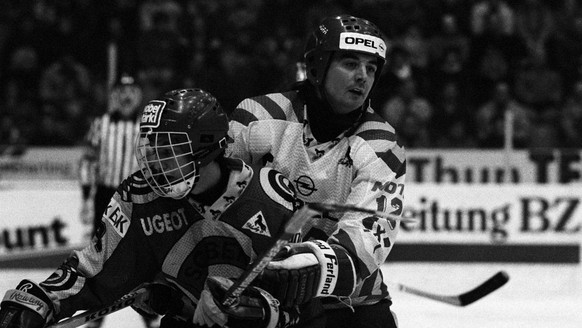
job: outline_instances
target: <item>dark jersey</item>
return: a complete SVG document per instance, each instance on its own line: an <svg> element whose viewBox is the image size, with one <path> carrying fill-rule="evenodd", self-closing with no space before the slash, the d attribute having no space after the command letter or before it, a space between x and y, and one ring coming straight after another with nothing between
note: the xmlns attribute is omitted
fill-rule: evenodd
<svg viewBox="0 0 582 328"><path fill-rule="evenodd" d="M57 319L70 316L77 310L98 307L109 304L143 283L161 279L182 291L195 307L208 275L236 277L260 254L272 245L273 239L293 212L296 205L289 181L276 171L268 168L252 168L238 160L226 160L231 171L226 191L212 206L205 206L188 197L179 200L161 197L155 194L145 181L141 173L134 173L120 185L103 216L101 225L89 246L82 250L74 252L51 276L40 284L54 300ZM184 317L191 317L193 313L184 313Z"/></svg>

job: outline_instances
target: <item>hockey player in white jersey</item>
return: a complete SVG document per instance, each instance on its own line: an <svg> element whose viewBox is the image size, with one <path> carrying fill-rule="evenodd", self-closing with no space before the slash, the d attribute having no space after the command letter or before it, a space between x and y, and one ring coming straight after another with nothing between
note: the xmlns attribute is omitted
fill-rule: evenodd
<svg viewBox="0 0 582 328"><path fill-rule="evenodd" d="M347 15L325 18L308 38L304 55L307 79L292 90L244 99L231 115L230 133L235 143L229 147L228 154L251 163L261 163L275 168L288 176L295 186L299 197L308 202L335 202L355 205L398 215L402 213L405 176L405 151L398 142L395 130L370 107L368 96L376 83L386 59L387 46L383 35L376 25L367 20ZM379 268L386 260L394 244L399 228L398 222L359 213L327 213L303 229L304 241L292 247L268 267L258 284L276 296L283 306L299 304L314 297L320 297L326 308L327 327L397 327L396 318L390 310L391 299Z"/></svg>

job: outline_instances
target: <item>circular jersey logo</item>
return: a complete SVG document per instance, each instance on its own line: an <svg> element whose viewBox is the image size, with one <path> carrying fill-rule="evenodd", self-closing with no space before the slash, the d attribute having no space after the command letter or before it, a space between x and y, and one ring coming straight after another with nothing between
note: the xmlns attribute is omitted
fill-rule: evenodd
<svg viewBox="0 0 582 328"><path fill-rule="evenodd" d="M314 181L308 176L304 175L299 177L294 181L296 185L296 188L299 193L304 196L309 196L309 195L318 190L315 188Z"/></svg>

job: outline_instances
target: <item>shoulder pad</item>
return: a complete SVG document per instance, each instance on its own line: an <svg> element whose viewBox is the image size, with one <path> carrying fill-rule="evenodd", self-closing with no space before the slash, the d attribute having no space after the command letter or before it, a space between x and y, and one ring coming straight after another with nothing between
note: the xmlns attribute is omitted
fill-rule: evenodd
<svg viewBox="0 0 582 328"><path fill-rule="evenodd" d="M384 119L378 114L374 112L365 112L358 127L356 128L355 135L358 136L368 142L379 141L386 141L390 143L395 143L397 140L397 135L395 129Z"/></svg>
<svg viewBox="0 0 582 328"><path fill-rule="evenodd" d="M159 197L147 183L141 171L137 171L125 179L119 186L117 190L122 200L126 202L132 202L137 204L141 204L151 202Z"/></svg>

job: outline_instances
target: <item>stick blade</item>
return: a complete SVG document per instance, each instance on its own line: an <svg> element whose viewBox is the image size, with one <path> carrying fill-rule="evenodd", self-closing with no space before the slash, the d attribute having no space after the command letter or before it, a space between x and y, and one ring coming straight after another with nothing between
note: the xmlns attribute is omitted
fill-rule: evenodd
<svg viewBox="0 0 582 328"><path fill-rule="evenodd" d="M465 306L470 304L486 296L506 284L509 280L509 275L504 271L500 271L480 285L473 289L459 296L459 301L457 305L461 306Z"/></svg>

